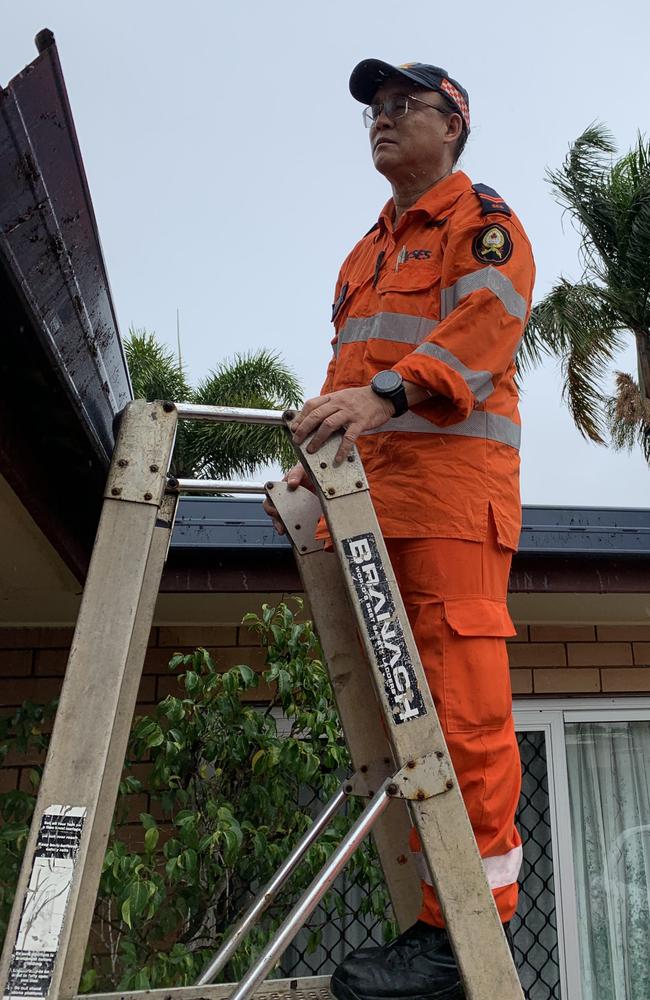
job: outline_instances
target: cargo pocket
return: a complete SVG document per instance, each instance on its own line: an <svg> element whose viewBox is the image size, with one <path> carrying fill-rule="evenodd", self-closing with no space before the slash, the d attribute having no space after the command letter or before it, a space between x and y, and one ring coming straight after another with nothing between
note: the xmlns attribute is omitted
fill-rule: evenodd
<svg viewBox="0 0 650 1000"><path fill-rule="evenodd" d="M505 602L480 597L445 599L444 604L444 618L443 661L446 723L449 733L502 728L512 711L512 701L507 650L504 639L516 634Z"/></svg>

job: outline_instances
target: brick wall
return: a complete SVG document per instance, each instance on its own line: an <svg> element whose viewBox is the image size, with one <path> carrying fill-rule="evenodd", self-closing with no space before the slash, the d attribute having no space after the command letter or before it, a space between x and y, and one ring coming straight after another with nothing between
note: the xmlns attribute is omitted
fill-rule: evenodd
<svg viewBox="0 0 650 1000"><path fill-rule="evenodd" d="M650 625L582 625L519 625L517 636L508 642L513 690L516 697L650 693ZM38 629L0 629L0 710L4 715L27 699L44 703L59 694L73 629ZM233 625L189 627L159 627L152 630L140 688L137 712L143 714L166 695L178 691L177 679L166 667L174 651L190 651L198 645L208 648L219 667L226 669L238 663L246 663L259 672L264 666L263 652L247 629ZM29 772L35 761L8 758L0 772L0 791L18 787L29 788ZM254 696L265 698L269 691L261 684ZM146 810L145 800L138 807Z"/></svg>
<svg viewBox="0 0 650 1000"><path fill-rule="evenodd" d="M518 696L625 694L644 693L650 691L650 625L524 625L518 626L518 636L508 643L513 693Z"/></svg>
<svg viewBox="0 0 650 1000"><path fill-rule="evenodd" d="M9 714L26 700L45 703L59 695L73 633L72 628L1 628L0 633L0 714ZM138 697L137 714L144 714L167 695L179 692L177 677L167 669L170 658L177 651L190 652L199 645L208 648L217 665L224 670L239 663L246 663L258 672L265 666L263 652L247 629L235 626L187 627L159 627L152 630ZM9 755L0 769L0 792L16 788L31 789L29 773L34 765L41 762L36 758L14 757ZM264 698L270 693L261 681L255 697ZM134 805L141 811L148 807L144 800Z"/></svg>

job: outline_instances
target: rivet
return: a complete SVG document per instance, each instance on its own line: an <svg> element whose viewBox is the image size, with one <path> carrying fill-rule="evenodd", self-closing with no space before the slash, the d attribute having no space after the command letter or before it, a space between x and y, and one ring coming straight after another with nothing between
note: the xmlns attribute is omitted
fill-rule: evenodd
<svg viewBox="0 0 650 1000"><path fill-rule="evenodd" d="M327 463L325 462L320 462L320 468L322 469L326 469L327 467Z"/></svg>
<svg viewBox="0 0 650 1000"><path fill-rule="evenodd" d="M171 402L163 402L162 407L164 411L164 412L169 413L173 412L175 408L174 404Z"/></svg>
<svg viewBox="0 0 650 1000"><path fill-rule="evenodd" d="M302 552L306 552L307 551L307 547L306 545L302 545L300 548L301 553Z"/></svg>
<svg viewBox="0 0 650 1000"><path fill-rule="evenodd" d="M394 796L393 795L398 795L398 786L394 783L390 783L392 784L388 785L386 790L388 795Z"/></svg>
<svg viewBox="0 0 650 1000"><path fill-rule="evenodd" d="M452 780L450 779L448 780L447 780L445 788L449 790L453 788L454 784Z"/></svg>
<svg viewBox="0 0 650 1000"><path fill-rule="evenodd" d="M294 530L299 530L301 529L301 525L300 524L296 524L294 527Z"/></svg>
<svg viewBox="0 0 650 1000"><path fill-rule="evenodd" d="M367 773L368 769L368 766L364 764L364 765L361 766L360 771L363 773Z"/></svg>
<svg viewBox="0 0 650 1000"><path fill-rule="evenodd" d="M355 486L357 489L361 489L363 487L363 483L361 480L357 480L355 484Z"/></svg>
<svg viewBox="0 0 650 1000"><path fill-rule="evenodd" d="M119 467L123 468L128 466L128 460L124 459L120 459L117 463Z"/></svg>
<svg viewBox="0 0 650 1000"><path fill-rule="evenodd" d="M150 465L150 471L153 473L155 473L159 471L159 466L155 464L151 464L153 465Z"/></svg>
<svg viewBox="0 0 650 1000"><path fill-rule="evenodd" d="M144 500L146 501L150 501L152 498L152 494L149 492L148 492L144 494Z"/></svg>
<svg viewBox="0 0 650 1000"><path fill-rule="evenodd" d="M398 864L403 865L407 863L407 858L403 853L396 858Z"/></svg>
<svg viewBox="0 0 650 1000"><path fill-rule="evenodd" d="M411 769L415 768L416 764L414 760L409 760L407 763L407 768Z"/></svg>
<svg viewBox="0 0 650 1000"><path fill-rule="evenodd" d="M355 456L352 454L351 454L347 456L347 461L351 463L354 461Z"/></svg>
<svg viewBox="0 0 650 1000"><path fill-rule="evenodd" d="M418 801L423 801L426 797L424 791L420 790L417 791L416 797Z"/></svg>
<svg viewBox="0 0 650 1000"><path fill-rule="evenodd" d="M327 494L330 496L334 496L336 491L335 490L334 488L330 487L329 489L328 487Z"/></svg>
<svg viewBox="0 0 650 1000"><path fill-rule="evenodd" d="M111 490L111 495L116 496L120 495L122 491L121 488L113 487Z"/></svg>
<svg viewBox="0 0 650 1000"><path fill-rule="evenodd" d="M344 789L345 792L349 794L350 793L353 791L353 787L351 784L347 784Z"/></svg>
<svg viewBox="0 0 650 1000"><path fill-rule="evenodd" d="M436 758L440 760L441 759L443 759L444 755L445 754L441 751L436 751Z"/></svg>

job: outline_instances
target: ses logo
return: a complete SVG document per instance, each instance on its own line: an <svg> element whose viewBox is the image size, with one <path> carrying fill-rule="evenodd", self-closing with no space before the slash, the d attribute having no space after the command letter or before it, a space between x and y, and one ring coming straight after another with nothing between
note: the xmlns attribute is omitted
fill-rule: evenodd
<svg viewBox="0 0 650 1000"><path fill-rule="evenodd" d="M342 544L360 605L364 622L379 668L382 672L387 698L397 724L424 716L426 712L400 622L396 612L389 587L373 533L342 540Z"/></svg>

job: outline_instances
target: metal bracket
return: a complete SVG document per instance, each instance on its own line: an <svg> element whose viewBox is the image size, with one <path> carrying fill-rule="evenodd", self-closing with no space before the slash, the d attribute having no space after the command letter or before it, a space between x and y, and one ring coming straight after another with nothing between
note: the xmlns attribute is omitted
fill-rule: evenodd
<svg viewBox="0 0 650 1000"><path fill-rule="evenodd" d="M373 761L362 765L349 779L343 787L346 794L367 798L372 798L379 787L392 775L392 781L387 788L387 792L391 797L414 801L425 801L454 787L454 773L449 757L441 751L436 751L409 761L397 771L393 773L393 765L389 758Z"/></svg>
<svg viewBox="0 0 650 1000"><path fill-rule="evenodd" d="M345 461L337 466L333 463L342 439L342 433L335 433L316 453L310 454L306 450L313 436L312 435L299 445L293 445L302 463L327 500L368 490L368 485L364 470L355 447ZM284 416L287 428L295 416L292 411L287 411Z"/></svg>
<svg viewBox="0 0 650 1000"><path fill-rule="evenodd" d="M364 798L372 798L376 792L393 772L393 764L389 757L383 759L372 761L367 764L362 764L343 786L346 795L352 795Z"/></svg>
<svg viewBox="0 0 650 1000"><path fill-rule="evenodd" d="M177 414L173 404L157 402L149 404L143 400L135 400L127 405L121 416L117 440L103 498L129 501L160 506L165 489L169 462L165 447L169 432L169 421L177 422ZM147 417L154 423L155 432L153 439L149 433L144 437L141 429ZM143 439L150 442L146 455L142 451Z"/></svg>
<svg viewBox="0 0 650 1000"><path fill-rule="evenodd" d="M455 782L455 776L450 759L446 753L441 750L437 750L420 757L410 760L399 770L395 773L393 783L387 787L388 794L393 797L414 801L424 801L454 788Z"/></svg>
<svg viewBox="0 0 650 1000"><path fill-rule="evenodd" d="M289 489L287 482L270 482L265 485L267 495L275 507L296 550L302 555L323 549L324 542L315 538L316 527L322 514L320 501L316 495L304 487Z"/></svg>

